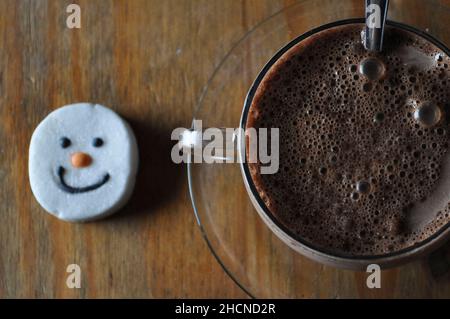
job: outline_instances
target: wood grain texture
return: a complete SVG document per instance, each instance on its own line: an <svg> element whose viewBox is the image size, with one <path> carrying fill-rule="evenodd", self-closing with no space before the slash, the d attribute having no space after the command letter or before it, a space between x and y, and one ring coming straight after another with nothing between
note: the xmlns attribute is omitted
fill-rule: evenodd
<svg viewBox="0 0 450 319"><path fill-rule="evenodd" d="M263 19L296 1L292 0L85 0L0 0L0 298L38 298L198 297L242 297L246 296L224 272L209 251L196 225L189 199L184 166L175 166L170 159L170 134L173 128L190 125L196 103L207 80L226 53L245 33ZM130 202L119 214L99 222L84 224L70 224L59 221L44 212L35 200L29 186L27 169L29 141L34 128L50 112L60 106L81 101L94 102L110 106L130 122L138 138L141 165L135 193ZM67 5L75 2L82 7L82 30L70 30L65 26ZM82 268L82 289L66 288L66 266L74 262ZM423 289L430 275L418 273L419 282L411 283L410 289ZM446 265L438 267L449 256L440 251L434 271L446 274ZM351 276L359 288L365 280L363 273ZM449 288L442 288L441 292L429 292L429 296L448 296ZM305 287L304 296L313 296L315 287ZM358 295L369 298L374 294L361 288ZM378 296L396 296L392 291L381 291ZM395 279L397 270L391 270L388 275ZM324 270L324 279L331 273Z"/></svg>

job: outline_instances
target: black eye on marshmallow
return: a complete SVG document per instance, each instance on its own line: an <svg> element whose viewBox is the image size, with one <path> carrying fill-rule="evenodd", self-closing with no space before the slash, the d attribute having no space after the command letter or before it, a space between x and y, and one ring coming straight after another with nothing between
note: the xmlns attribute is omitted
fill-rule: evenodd
<svg viewBox="0 0 450 319"><path fill-rule="evenodd" d="M60 144L62 148L67 148L71 146L71 144L72 144L70 139L66 137L64 137L60 139Z"/></svg>
<svg viewBox="0 0 450 319"><path fill-rule="evenodd" d="M92 143L94 147L100 147L104 145L104 143L103 139L99 138L95 138L93 141L93 143Z"/></svg>

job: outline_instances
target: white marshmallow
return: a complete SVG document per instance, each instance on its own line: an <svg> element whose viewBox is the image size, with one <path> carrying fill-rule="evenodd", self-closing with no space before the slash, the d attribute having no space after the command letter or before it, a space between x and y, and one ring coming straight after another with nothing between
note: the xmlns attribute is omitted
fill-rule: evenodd
<svg viewBox="0 0 450 319"><path fill-rule="evenodd" d="M50 213L65 221L80 222L96 219L112 214L122 207L127 202L133 191L138 165L138 152L136 140L132 130L126 122L114 112L104 106L84 103L65 106L56 110L47 116L38 126L32 135L29 153L29 175L31 187L34 195L42 207ZM74 153L84 159L84 167L81 167L73 157ZM96 138L97 146L93 145Z"/></svg>

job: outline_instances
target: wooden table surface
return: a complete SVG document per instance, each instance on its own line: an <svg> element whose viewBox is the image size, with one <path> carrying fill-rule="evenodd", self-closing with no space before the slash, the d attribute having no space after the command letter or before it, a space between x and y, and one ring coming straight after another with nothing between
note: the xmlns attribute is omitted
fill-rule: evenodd
<svg viewBox="0 0 450 319"><path fill-rule="evenodd" d="M196 225L188 194L185 167L172 164L170 158L172 128L189 126L196 103L208 78L229 49L251 28L263 19L294 2L290 0L80 0L0 0L0 297L100 298L105 297L246 297L221 268L208 249ZM136 132L140 149L141 165L135 193L130 202L118 215L95 223L73 224L62 222L45 213L33 197L29 186L27 169L29 141L34 128L50 112L60 106L81 101L95 102L109 106L125 117ZM66 27L66 6L75 1L82 7L82 29L72 31ZM81 289L68 289L66 285L68 264L79 264L82 271ZM438 296L449 296L450 279L443 277L449 283ZM312 295L312 287L305 287L304 296ZM355 276L355 280L365 281L365 276Z"/></svg>

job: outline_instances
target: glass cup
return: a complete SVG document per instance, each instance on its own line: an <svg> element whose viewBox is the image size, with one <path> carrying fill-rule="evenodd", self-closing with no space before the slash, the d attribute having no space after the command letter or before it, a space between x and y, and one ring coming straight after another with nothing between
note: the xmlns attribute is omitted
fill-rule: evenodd
<svg viewBox="0 0 450 319"><path fill-rule="evenodd" d="M377 264L384 268L394 266L422 256L438 247L448 239L450 232L450 224L448 224L427 239L406 249L382 255L373 256L351 257L337 254L325 249L321 249L300 239L296 239L289 229L282 225L267 207L257 192L254 182L250 173L248 163L244 161L247 150L248 143L243 143L243 136L238 136L238 152L241 159L241 168L244 182L250 197L255 208L269 228L284 242L296 251L314 260L328 265L352 269L366 269L369 264ZM360 24L362 29L364 24L364 19L349 19L335 22L318 27L300 36L292 41L280 50L267 64L263 69L250 89L245 102L241 119L240 126L244 130L247 122L249 110L258 87L267 73L276 62L290 49L299 43L320 32L332 29L339 26L351 24ZM443 43L428 34L410 26L404 24L391 21L387 21L387 26L405 30L413 33L424 38L438 47L448 56L450 56L450 51Z"/></svg>
<svg viewBox="0 0 450 319"><path fill-rule="evenodd" d="M337 11L336 2L324 0L302 1L281 13L263 22L242 39L227 55L212 77L201 99L194 120L203 120L203 127L237 127L243 129L234 135L234 141L223 142L223 152L235 146L238 160L239 158L240 182L233 168L216 168L229 164L207 166L188 163L188 172L191 197L198 222L212 251L227 272L241 287L252 295L271 296L261 285L261 271L254 268L255 259L269 260L268 254L275 254L283 262L277 262L264 270L275 278L281 277L294 278L292 268L300 262L290 254L290 250L323 264L345 269L365 270L368 264L377 264L383 267L390 267L402 264L429 253L443 244L450 235L450 224L444 227L434 235L410 248L390 254L375 256L355 257L341 256L329 251L315 247L303 240L295 239L288 229L279 223L261 199L256 189L245 160L246 149L245 136L241 133L246 126L248 111L257 88L264 76L270 68L287 50L315 33L344 24L353 23L364 23L364 1L343 1L341 7ZM442 1L436 1L392 0L390 9L388 25L403 29L420 35L440 48L449 56L450 34L446 33L447 28L445 22L450 16L450 8ZM239 192L233 189L239 188L238 183L244 184L247 196L263 222L289 249L282 248L276 241L268 240L265 247L252 251L245 239L239 244L240 229L247 229L255 239L259 234L254 235L252 227L239 225L239 218L245 218L245 223L250 222L267 238L267 234L248 212L250 208L246 203L236 204L233 198L229 201L222 199L230 194L241 196ZM188 140L186 144L201 148L203 142L195 138L201 131L193 129L186 134L180 145ZM276 291L275 296L291 296L297 294L288 288L272 282L272 292ZM281 48L276 54L273 48L279 43ZM224 160L233 161L233 158L218 156ZM237 209L242 210L246 213L240 215ZM231 227L240 228L235 233ZM237 122L238 113L242 114ZM238 201L245 202L240 196ZM312 17L319 17L316 21Z"/></svg>

